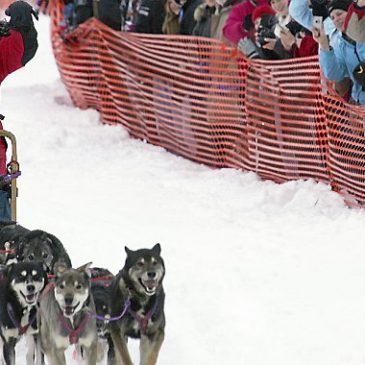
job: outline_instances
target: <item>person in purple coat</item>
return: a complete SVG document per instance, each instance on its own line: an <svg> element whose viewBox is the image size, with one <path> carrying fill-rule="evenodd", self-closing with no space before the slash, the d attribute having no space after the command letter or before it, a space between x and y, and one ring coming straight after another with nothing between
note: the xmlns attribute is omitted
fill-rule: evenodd
<svg viewBox="0 0 365 365"><path fill-rule="evenodd" d="M234 44L237 45L240 40L245 38L249 38L254 41L254 27L252 23L251 17L254 10L257 6L265 5L269 5L268 0L244 0L244 1L234 6L230 12L223 28L223 33L224 37Z"/></svg>

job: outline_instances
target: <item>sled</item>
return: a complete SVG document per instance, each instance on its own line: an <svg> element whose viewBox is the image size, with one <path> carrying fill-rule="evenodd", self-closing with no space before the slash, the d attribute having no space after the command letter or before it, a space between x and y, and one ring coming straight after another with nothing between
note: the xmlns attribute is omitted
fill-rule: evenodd
<svg viewBox="0 0 365 365"><path fill-rule="evenodd" d="M8 171L6 175L1 177L2 179L1 184L10 186L10 198L11 218L13 222L16 222L17 212L17 207L16 203L17 195L17 183L16 179L20 174L19 165L17 157L17 152L16 139L13 133L5 130L0 130L0 137L5 137L8 143L10 140L11 152L10 162L7 163L7 171Z"/></svg>

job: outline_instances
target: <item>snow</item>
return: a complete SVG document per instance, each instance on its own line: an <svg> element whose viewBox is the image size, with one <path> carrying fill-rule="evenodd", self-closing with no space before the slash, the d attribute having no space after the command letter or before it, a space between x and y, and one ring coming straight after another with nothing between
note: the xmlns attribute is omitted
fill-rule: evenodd
<svg viewBox="0 0 365 365"><path fill-rule="evenodd" d="M167 268L165 281L167 326L165 340L160 353L158 365L346 365L365 364L365 279L364 210L346 208L341 197L327 186L310 181L298 181L279 185L269 181L262 181L256 174L228 169L214 170L173 155L160 148L130 138L124 128L101 125L97 111L83 111L73 107L62 84L53 58L49 36L49 20L42 16L38 25L40 50L28 66L7 78L1 88L1 113L6 115L4 126L17 136L22 175L19 179L18 222L31 229L42 229L54 234L64 243L76 267L90 261L96 266L106 267L116 274L125 261L124 245L134 249L149 247L160 241ZM17 365L25 364L25 343L19 343ZM131 342L133 360L138 364L138 343ZM68 363L72 364L71 349L68 353Z"/></svg>

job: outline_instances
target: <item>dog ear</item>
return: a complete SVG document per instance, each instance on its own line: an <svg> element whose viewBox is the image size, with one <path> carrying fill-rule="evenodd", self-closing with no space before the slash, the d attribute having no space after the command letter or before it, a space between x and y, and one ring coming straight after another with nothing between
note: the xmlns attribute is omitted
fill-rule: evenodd
<svg viewBox="0 0 365 365"><path fill-rule="evenodd" d="M157 243L152 249L152 250L156 255L160 255L161 253L161 247L159 243Z"/></svg>
<svg viewBox="0 0 365 365"><path fill-rule="evenodd" d="M88 262L90 263L85 264L78 268L76 270L80 272L85 272L90 279L92 275L90 267L91 267L92 263L93 262Z"/></svg>
<svg viewBox="0 0 365 365"><path fill-rule="evenodd" d="M54 272L56 276L59 276L65 272L68 268L64 261L57 261L54 266Z"/></svg>
<svg viewBox="0 0 365 365"><path fill-rule="evenodd" d="M43 264L40 262L39 261L38 266L40 270L43 274L44 284L43 289L48 283L48 276Z"/></svg>
<svg viewBox="0 0 365 365"><path fill-rule="evenodd" d="M133 255L131 254L135 251L130 250L126 245L125 247L125 251L127 254L127 256Z"/></svg>

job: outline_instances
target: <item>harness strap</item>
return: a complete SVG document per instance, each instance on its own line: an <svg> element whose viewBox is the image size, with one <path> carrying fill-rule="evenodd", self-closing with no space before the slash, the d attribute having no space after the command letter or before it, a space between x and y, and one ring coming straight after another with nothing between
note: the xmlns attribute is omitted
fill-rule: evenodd
<svg viewBox="0 0 365 365"><path fill-rule="evenodd" d="M129 297L128 297L124 304L123 310L122 311L120 315L113 317L107 316L103 316L96 314L94 316L96 319L101 320L107 322L105 323L116 321L121 319L121 318L125 316L125 315L128 311L130 307L130 301Z"/></svg>
<svg viewBox="0 0 365 365"><path fill-rule="evenodd" d="M70 344L75 344L78 342L80 335L81 332L85 327L91 315L87 312L80 323L78 327L75 329L71 326L69 322L64 316L62 312L61 312L59 317L63 325L64 329L66 329L69 335L69 338Z"/></svg>
<svg viewBox="0 0 365 365"><path fill-rule="evenodd" d="M30 321L25 326L21 326L15 315L14 310L10 302L8 302L7 305L7 310L9 317L14 325L18 330L18 335L20 336L26 333L30 325L31 326L32 325L36 318L36 311L34 314L30 319Z"/></svg>
<svg viewBox="0 0 365 365"><path fill-rule="evenodd" d="M129 309L129 313L139 324L140 330L142 334L146 334L147 329L149 320L151 319L153 315L156 310L157 306L157 299L154 304L150 310L149 310L145 316L142 316L135 312Z"/></svg>

